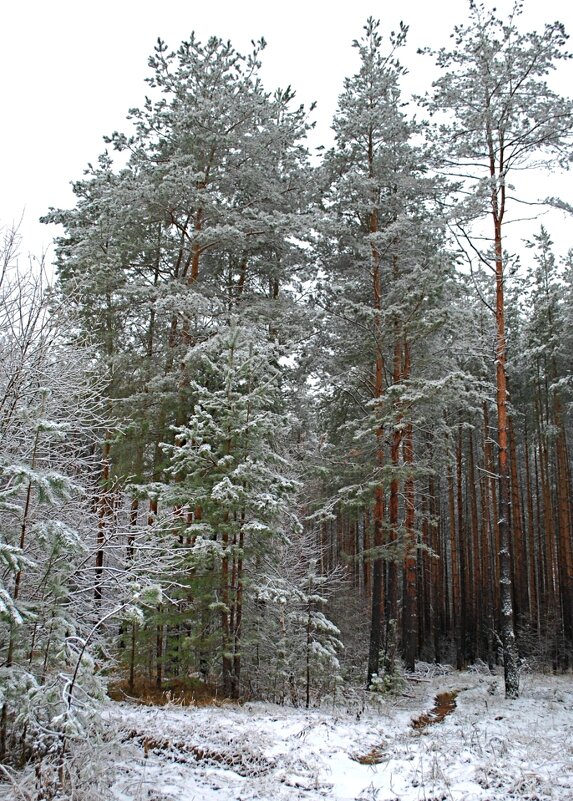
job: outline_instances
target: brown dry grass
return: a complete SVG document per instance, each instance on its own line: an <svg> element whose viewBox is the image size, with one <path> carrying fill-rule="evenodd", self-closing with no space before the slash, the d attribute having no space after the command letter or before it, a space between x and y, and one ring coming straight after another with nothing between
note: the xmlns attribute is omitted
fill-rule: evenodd
<svg viewBox="0 0 573 801"><path fill-rule="evenodd" d="M108 688L108 696L115 701L133 701L150 706L161 706L171 703L187 706L201 707L234 703L220 694L215 686L204 683L198 680L190 679L186 681L176 680L167 680L161 688L157 688L153 682L148 680L139 678L135 683L134 687L130 689L127 681L117 681L110 684Z"/></svg>

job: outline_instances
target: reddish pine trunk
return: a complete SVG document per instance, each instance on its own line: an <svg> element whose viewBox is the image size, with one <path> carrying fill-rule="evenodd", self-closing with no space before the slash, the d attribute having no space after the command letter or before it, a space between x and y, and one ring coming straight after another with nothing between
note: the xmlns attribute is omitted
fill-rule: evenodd
<svg viewBox="0 0 573 801"><path fill-rule="evenodd" d="M558 612L556 603L557 589L557 578L556 555L553 504L549 472L549 462L547 445L541 430L541 420L539 420L539 466L543 505L544 551L545 574L544 579L546 600L545 605L550 618L556 618Z"/></svg>
<svg viewBox="0 0 573 801"><path fill-rule="evenodd" d="M457 527L460 572L459 576L460 586L460 641L462 666L466 664L467 655L468 614L469 602L467 588L469 573L469 553L468 548L469 544L464 523L463 469L463 428L459 424L458 429L456 456L456 487L457 509Z"/></svg>
<svg viewBox="0 0 573 801"><path fill-rule="evenodd" d="M431 548L429 510L430 499L424 494L421 504L421 546L418 550L417 610L418 622L418 654L422 653L426 643L430 638L430 634L432 630L432 621L433 609L431 581L431 558L428 553Z"/></svg>
<svg viewBox="0 0 573 801"><path fill-rule="evenodd" d="M538 585L536 569L537 560L536 556L533 499L531 483L530 454L528 439L527 426L525 429L525 468L527 523L527 541L528 557L527 561L528 567L528 590L530 621L530 625L536 629L538 636L540 632L540 626L538 597Z"/></svg>
<svg viewBox="0 0 573 801"><path fill-rule="evenodd" d="M389 511L389 530L390 560L388 566L387 606L386 615L387 637L393 640L398 613L398 592L397 569L398 545L399 501L400 482L398 476L402 438L402 430L401 425L402 415L399 409L394 408L395 419L391 442L390 457L393 470L390 486ZM402 373L402 353L401 340L396 336L394 348L393 367L393 384L396 385L400 382ZM387 643L394 651L395 642Z"/></svg>
<svg viewBox="0 0 573 801"><path fill-rule="evenodd" d="M478 488L475 472L475 460L473 432L471 430L468 435L468 474L470 510L471 542L471 559L472 575L469 584L469 597L471 601L473 653L474 658L478 654L483 623L482 618L483 607L482 582L482 574L477 492Z"/></svg>
<svg viewBox="0 0 573 801"><path fill-rule="evenodd" d="M508 418L508 426L510 458L511 492L511 521L513 536L512 558L515 610L515 618L519 620L529 615L527 592L527 582L524 576L524 570L527 564L524 543L517 463L517 453L514 430L511 417Z"/></svg>
<svg viewBox="0 0 573 801"><path fill-rule="evenodd" d="M455 502L455 483L451 465L448 471L448 500L449 522L450 550L451 592L451 617L455 645L457 669L461 669L463 665L462 644L461 638L462 628L462 605L460 581L460 563Z"/></svg>
<svg viewBox="0 0 573 801"><path fill-rule="evenodd" d="M487 544L488 556L487 563L489 568L490 580L488 584L489 627L490 633L496 627L500 608L500 551L498 506L496 492L497 485L495 472L489 423L489 415L487 405L485 402L483 406L484 426L484 456L486 473L488 477L486 489L488 516L488 537ZM488 648L491 652L491 634L489 634Z"/></svg>
<svg viewBox="0 0 573 801"><path fill-rule="evenodd" d="M570 490L566 439L563 423L563 415L560 394L556 391L554 395L554 417L557 434L555 446L556 451L557 485L557 498L559 529L558 545L561 606L564 634L570 641L573 637L573 551L571 539L571 495Z"/></svg>
<svg viewBox="0 0 573 801"><path fill-rule="evenodd" d="M435 478L431 474L428 480L429 512L430 517L432 554L430 571L431 575L431 607L433 618L432 630L434 658L438 664L441 660L441 650L440 646L442 633L445 627L444 612L444 585L443 576L444 564L443 551L441 545L440 528L436 497Z"/></svg>

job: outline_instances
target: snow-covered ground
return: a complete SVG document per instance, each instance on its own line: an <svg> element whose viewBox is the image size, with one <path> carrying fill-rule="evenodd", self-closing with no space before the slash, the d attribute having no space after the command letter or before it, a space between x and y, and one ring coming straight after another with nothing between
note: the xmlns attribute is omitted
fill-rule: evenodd
<svg viewBox="0 0 573 801"><path fill-rule="evenodd" d="M65 795L37 793L31 769L28 783L22 773L11 789L0 783L0 799L70 798L103 801L282 801L330 799L337 801L541 801L573 801L573 676L526 675L522 680L522 697L511 702L504 699L502 677L471 672L453 673L421 677L408 681L402 695L365 706L363 693L343 702L308 711L259 703L202 707L149 707L128 703L110 704L105 713L108 736L84 751L83 762L93 757L92 779ZM411 723L433 707L436 694L457 690L456 707L443 721L417 730Z"/></svg>
<svg viewBox="0 0 573 801"><path fill-rule="evenodd" d="M363 710L357 700L347 708L322 708L308 711L257 703L196 709L175 707L151 708L124 704L113 707L112 714L125 733L126 745L111 795L118 801L221 801L316 799L391 801L488 801L514 799L573 801L573 677L524 676L521 699L505 701L501 677L455 672L425 681L408 682L404 696L381 703L376 709ZM432 707L436 693L457 689L457 708L441 722L416 731L410 721Z"/></svg>

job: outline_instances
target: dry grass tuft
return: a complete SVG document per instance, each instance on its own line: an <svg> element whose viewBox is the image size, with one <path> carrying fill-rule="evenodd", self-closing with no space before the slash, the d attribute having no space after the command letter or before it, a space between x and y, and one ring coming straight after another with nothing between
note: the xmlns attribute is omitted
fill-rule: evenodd
<svg viewBox="0 0 573 801"><path fill-rule="evenodd" d="M368 753L361 755L360 754L354 755L350 755L350 759L363 765L374 765L381 764L387 757L384 752L384 748L383 744L378 746L374 746Z"/></svg>

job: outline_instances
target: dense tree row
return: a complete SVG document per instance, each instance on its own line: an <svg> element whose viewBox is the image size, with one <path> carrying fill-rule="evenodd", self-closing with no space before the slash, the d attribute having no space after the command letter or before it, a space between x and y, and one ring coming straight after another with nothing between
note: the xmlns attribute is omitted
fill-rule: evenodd
<svg viewBox="0 0 573 801"><path fill-rule="evenodd" d="M67 309L45 318L49 298L12 301L14 289L3 290L2 459L2 582L0 592L2 671L46 689L54 676L76 675L70 648L85 656L88 635L100 664L126 691L210 683L232 697L251 695L308 704L345 678L383 689L418 660L505 663L507 695L518 693L518 653L563 668L570 666L573 640L573 570L570 439L571 435L572 259L559 262L546 229L534 235L520 267L508 254L504 227L512 202L511 175L535 164L566 164L573 126L573 105L547 88L545 77L564 54L565 34L558 23L530 35L518 31L519 6L507 23L472 3L469 24L456 29L455 51L435 53L443 74L424 101L431 122L410 118L401 97L399 51L406 43L407 27L383 41L378 22L369 19L357 47L360 70L345 82L333 125L335 142L318 165L312 165L304 142L311 123L290 89L268 94L259 80L261 41L246 58L216 37L203 44L193 36L172 54L160 40L151 61L150 97L130 114L132 134L114 133L107 142L122 166L107 151L75 186L76 207L47 215L65 229L57 244L57 290L49 302ZM2 700L1 748L14 750L18 691L15 680ZM96 374L100 387L84 396Z"/></svg>

